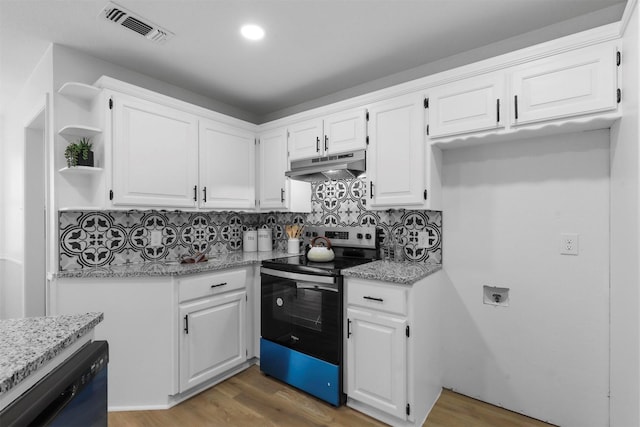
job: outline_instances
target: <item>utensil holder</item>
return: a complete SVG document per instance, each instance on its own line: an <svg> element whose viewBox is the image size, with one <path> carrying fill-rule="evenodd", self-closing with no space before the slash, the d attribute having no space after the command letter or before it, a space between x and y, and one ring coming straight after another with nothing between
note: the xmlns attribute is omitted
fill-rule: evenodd
<svg viewBox="0 0 640 427"><path fill-rule="evenodd" d="M296 238L292 239L289 239L287 243L287 253L292 254L299 254L300 252L300 240Z"/></svg>

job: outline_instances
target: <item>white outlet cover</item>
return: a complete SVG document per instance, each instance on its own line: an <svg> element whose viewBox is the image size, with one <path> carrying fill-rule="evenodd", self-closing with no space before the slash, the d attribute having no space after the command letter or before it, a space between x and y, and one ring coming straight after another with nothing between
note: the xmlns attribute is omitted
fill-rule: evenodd
<svg viewBox="0 0 640 427"><path fill-rule="evenodd" d="M154 247L162 246L162 231L160 230L151 230L150 233L150 242L149 246Z"/></svg>
<svg viewBox="0 0 640 427"><path fill-rule="evenodd" d="M425 231L419 231L418 234L418 242L417 246L420 248L429 248L429 233Z"/></svg>
<svg viewBox="0 0 640 427"><path fill-rule="evenodd" d="M576 233L562 233L560 236L560 254L567 255L579 255L579 235Z"/></svg>

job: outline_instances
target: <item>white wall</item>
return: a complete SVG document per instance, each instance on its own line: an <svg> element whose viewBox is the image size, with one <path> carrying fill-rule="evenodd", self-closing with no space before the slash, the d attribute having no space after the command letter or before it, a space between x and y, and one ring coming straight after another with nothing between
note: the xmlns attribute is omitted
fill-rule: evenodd
<svg viewBox="0 0 640 427"><path fill-rule="evenodd" d="M640 426L640 293L638 288L640 284L640 137L638 126L640 115L638 110L639 42L639 26L640 16L634 1L629 11L629 23L623 36L622 91L623 95L621 106L624 117L612 128L611 149L611 426L617 427Z"/></svg>
<svg viewBox="0 0 640 427"><path fill-rule="evenodd" d="M6 237L5 232L5 195L6 191L5 186L4 173L0 171L0 319L4 319L4 300L5 302L4 289L5 277L4 273L5 261L4 257ZM5 119L4 115L0 114L0 168L4 169L3 159L5 159L4 148L4 142L6 139L4 123Z"/></svg>
<svg viewBox="0 0 640 427"><path fill-rule="evenodd" d="M444 299L443 340L445 368L443 386L494 404L563 426L608 426L609 331L609 130L594 131L445 151L443 161L443 254L444 268L451 281ZM482 299L482 285L510 287L510 304L507 308L484 305ZM559 255L559 237L562 232L579 233L580 255Z"/></svg>
<svg viewBox="0 0 640 427"><path fill-rule="evenodd" d="M5 242L2 255L5 259L5 264L2 279L0 283L2 287L2 302L4 309L2 315L9 318L16 317L24 317L25 307L22 265L24 258L24 149L25 134L24 128L33 117L35 112L44 105L46 97L52 90L52 51L51 46L45 53L32 73L17 99L13 100L11 111L5 119L5 136L2 141L3 149L3 155L0 161L0 173L4 182L3 192L4 200L4 232L2 238Z"/></svg>
<svg viewBox="0 0 640 427"><path fill-rule="evenodd" d="M101 76L106 75L122 81L181 100L224 114L254 123L257 122L257 117L253 114L243 110L214 100L201 95L161 81L135 71L97 58L90 55L62 45L54 44L53 49L54 71L54 89L56 90L64 83L68 81L74 81L92 84Z"/></svg>
<svg viewBox="0 0 640 427"><path fill-rule="evenodd" d="M258 123L266 123L284 117L365 94L409 81L510 52L610 23L618 21L624 7L624 2L603 9L554 24L484 46L481 46L463 53L444 58L422 65L349 88L343 89L322 97L290 107L264 115Z"/></svg>

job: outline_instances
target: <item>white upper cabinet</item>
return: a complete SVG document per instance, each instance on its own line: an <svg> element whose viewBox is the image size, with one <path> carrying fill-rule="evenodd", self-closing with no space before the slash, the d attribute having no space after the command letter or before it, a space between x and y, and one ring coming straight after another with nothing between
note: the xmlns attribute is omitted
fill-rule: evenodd
<svg viewBox="0 0 640 427"><path fill-rule="evenodd" d="M291 125L288 129L289 135L288 144L290 161L342 153L366 148L366 109L352 109L330 115L323 118L308 120Z"/></svg>
<svg viewBox="0 0 640 427"><path fill-rule="evenodd" d="M199 203L201 208L228 209L255 209L255 137L253 133L246 130L202 119L199 128L199 149L200 192Z"/></svg>
<svg viewBox="0 0 640 427"><path fill-rule="evenodd" d="M196 207L197 171L198 159L198 123L194 116L175 109L140 99L120 94L113 94L112 124L113 184L112 195L113 205L153 206L162 207Z"/></svg>
<svg viewBox="0 0 640 427"><path fill-rule="evenodd" d="M369 106L369 134L370 142L367 159L368 201L369 207L381 209L405 207L439 209L436 204L440 194L439 179L433 175L439 172L439 149L425 149L425 119L424 96L419 93L403 96L380 102Z"/></svg>
<svg viewBox="0 0 640 427"><path fill-rule="evenodd" d="M430 138L434 138L503 127L504 87L504 72L497 72L461 80L430 89L428 101L429 131Z"/></svg>
<svg viewBox="0 0 640 427"><path fill-rule="evenodd" d="M366 110L362 109L354 109L328 116L324 120L324 142L323 147L324 151L324 155L329 155L364 149L366 148Z"/></svg>
<svg viewBox="0 0 640 427"><path fill-rule="evenodd" d="M527 63L511 69L511 89L513 108L511 124L518 125L616 109L617 105L616 50L613 45L608 43L589 47Z"/></svg>
<svg viewBox="0 0 640 427"><path fill-rule="evenodd" d="M288 127L288 139L289 157L291 161L300 159L317 157L322 155L321 139L323 139L323 124L322 119L314 119L294 124Z"/></svg>
<svg viewBox="0 0 640 427"><path fill-rule="evenodd" d="M281 128L260 134L258 149L259 157L259 177L258 181L259 191L259 206L263 209L281 209L286 208L286 180L285 173L287 169L287 132L285 128Z"/></svg>

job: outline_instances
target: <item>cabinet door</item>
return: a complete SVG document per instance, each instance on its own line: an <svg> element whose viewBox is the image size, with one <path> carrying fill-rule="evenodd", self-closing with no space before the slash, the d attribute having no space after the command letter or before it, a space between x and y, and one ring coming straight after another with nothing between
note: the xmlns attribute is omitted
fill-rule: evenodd
<svg viewBox="0 0 640 427"><path fill-rule="evenodd" d="M407 389L407 347L405 331L407 323L406 318L388 316L374 311L362 310L349 307L347 310L348 324L347 355L347 395L351 398L370 405L401 419L406 419Z"/></svg>
<svg viewBox="0 0 640 427"><path fill-rule="evenodd" d="M114 95L113 118L113 204L166 207L195 207L194 188L197 184L198 146L197 120L194 116L174 109L132 97L121 95Z"/></svg>
<svg viewBox="0 0 640 427"><path fill-rule="evenodd" d="M424 98L423 94L410 94L372 105L368 108L370 117L369 126L370 143L368 149L367 174L370 206L374 208L403 207L425 207L425 163L426 159L425 140L425 112L423 104Z"/></svg>
<svg viewBox="0 0 640 427"><path fill-rule="evenodd" d="M200 206L206 208L231 209L255 209L255 137L252 132L207 120L200 120L200 139L199 143L200 151L199 161L200 165L200 185L201 189Z"/></svg>
<svg viewBox="0 0 640 427"><path fill-rule="evenodd" d="M323 144L321 140L323 136L323 123L321 119L314 119L294 124L288 128L288 142L289 156L290 160L294 160L317 157L323 155Z"/></svg>
<svg viewBox="0 0 640 427"><path fill-rule="evenodd" d="M283 128L264 133L260 136L259 151L259 176L258 185L260 189L259 194L260 208L265 209L277 209L286 207L286 180L285 173L287 169L287 144L286 129Z"/></svg>
<svg viewBox="0 0 640 427"><path fill-rule="evenodd" d="M324 136L323 147L325 151L325 155L342 153L366 148L366 110L362 109L356 109L334 114L329 116L324 119Z"/></svg>
<svg viewBox="0 0 640 427"><path fill-rule="evenodd" d="M242 291L199 300L189 304L181 304L180 309L180 393L212 378L246 361L246 321L245 317L246 303L246 291Z"/></svg>
<svg viewBox="0 0 640 427"><path fill-rule="evenodd" d="M501 122L503 117L501 110L504 105L504 82L505 76L503 71L466 79L435 87L429 90L429 136L433 138L498 128L503 126Z"/></svg>
<svg viewBox="0 0 640 427"><path fill-rule="evenodd" d="M580 49L572 52L554 56L529 63L516 68L511 77L511 88L514 105L512 124L522 124L608 110L616 108L616 80L615 47L609 44Z"/></svg>

